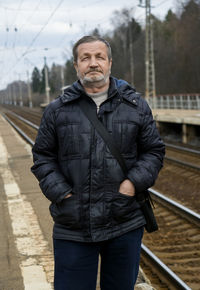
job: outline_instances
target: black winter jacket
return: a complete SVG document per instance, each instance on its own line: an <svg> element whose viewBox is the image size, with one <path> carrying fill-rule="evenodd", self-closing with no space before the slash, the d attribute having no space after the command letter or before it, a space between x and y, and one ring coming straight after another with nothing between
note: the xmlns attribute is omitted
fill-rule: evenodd
<svg viewBox="0 0 200 290"><path fill-rule="evenodd" d="M153 185L162 166L164 151L164 145L159 135L152 117L151 111L146 102L128 83L111 77L107 100L101 104L98 116L113 137L125 160L128 170L127 176L124 175L118 163L111 154L108 148L101 137L92 126L79 107L79 98L86 98L95 111L97 106L92 99L86 95L81 85L78 81L65 90L64 94L48 105L44 113L33 150L34 164L31 169L39 181L42 192L51 201L50 212L55 222L53 237L57 239L64 239L89 242L106 240L115 237L144 225L145 220L135 196L131 197L120 193L119 188L121 182L127 177L134 183L137 194ZM64 199L68 193L72 193L71 197Z"/></svg>

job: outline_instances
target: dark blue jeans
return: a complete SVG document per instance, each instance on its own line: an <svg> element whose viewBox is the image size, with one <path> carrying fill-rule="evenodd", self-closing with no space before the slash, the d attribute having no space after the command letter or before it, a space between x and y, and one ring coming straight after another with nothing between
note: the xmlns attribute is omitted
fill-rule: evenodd
<svg viewBox="0 0 200 290"><path fill-rule="evenodd" d="M55 290L96 290L96 285L99 254L101 257L100 282L101 290L133 290L138 274L142 235L143 237L143 227L132 231L131 231L116 238L105 241L94 243L87 243L64 240L54 240L54 247L55 269L54 284Z"/></svg>

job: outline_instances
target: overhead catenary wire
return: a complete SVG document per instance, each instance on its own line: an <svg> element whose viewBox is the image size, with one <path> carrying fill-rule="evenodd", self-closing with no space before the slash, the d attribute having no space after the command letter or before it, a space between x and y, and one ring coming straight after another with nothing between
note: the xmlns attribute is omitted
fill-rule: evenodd
<svg viewBox="0 0 200 290"><path fill-rule="evenodd" d="M16 27L17 18L20 10L21 10L21 8L23 4L24 0L21 0L17 9L17 12L13 21L13 24L10 26L13 26L15 34L14 32L14 38L12 46L13 50L14 53L16 58L17 58L16 50L15 49L15 45L17 38L17 33L18 29Z"/></svg>
<svg viewBox="0 0 200 290"><path fill-rule="evenodd" d="M16 14L13 22L13 26L14 26L18 16L20 9L21 11L21 7L23 4L24 0L21 0L19 5L17 9L17 13Z"/></svg>
<svg viewBox="0 0 200 290"><path fill-rule="evenodd" d="M165 3L166 3L166 0L163 1L155 6L153 7L155 8L159 7Z"/></svg>
<svg viewBox="0 0 200 290"><path fill-rule="evenodd" d="M32 15L28 15L27 19L25 21L22 25L18 27L19 30L23 30L22 29L27 23L28 21L30 24L30 21L34 15L36 11L38 11L39 8L41 4L42 0L39 0L39 1L36 5L34 9L31 10L32 13L30 14Z"/></svg>
<svg viewBox="0 0 200 290"><path fill-rule="evenodd" d="M61 0L55 8L48 18L46 22L42 27L40 30L35 36L26 50L22 55L21 58L27 53L28 53L29 50L33 45L44 29L45 29L49 22L56 12L61 5L64 0Z"/></svg>
<svg viewBox="0 0 200 290"><path fill-rule="evenodd" d="M16 66L30 50L33 45L38 38L42 32L46 27L50 21L51 19L54 15L63 2L65 0L60 0L58 4L54 9L50 15L45 23L39 31L34 37L31 42L27 48L17 60L15 64L10 68L9 69L4 75L4 77L8 75L9 74L11 69L15 68Z"/></svg>
<svg viewBox="0 0 200 290"><path fill-rule="evenodd" d="M14 34L16 35L15 36L13 44L13 50L16 57L17 58L18 58L16 54L16 49L15 51L17 39L18 34L20 34L23 28L27 23L29 21L30 24L30 21L35 13L38 9L42 1L43 0L39 0L39 1L36 5L31 14L32 15L29 15L25 22L20 26L17 26L17 23L16 26L18 28L15 28L15 32L19 32Z"/></svg>

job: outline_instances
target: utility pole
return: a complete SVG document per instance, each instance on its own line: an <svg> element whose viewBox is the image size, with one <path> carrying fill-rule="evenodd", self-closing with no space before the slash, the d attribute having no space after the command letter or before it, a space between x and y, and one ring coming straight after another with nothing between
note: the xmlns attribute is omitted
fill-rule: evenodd
<svg viewBox="0 0 200 290"><path fill-rule="evenodd" d="M45 77L45 84L46 98L46 103L49 104L50 102L49 89L50 91L48 80L48 70L46 62L46 57L44 57L44 63Z"/></svg>
<svg viewBox="0 0 200 290"><path fill-rule="evenodd" d="M134 65L133 50L133 42L132 31L131 26L132 28L131 21L130 19L129 24L129 43L130 59L130 69L131 81L131 85L134 86Z"/></svg>
<svg viewBox="0 0 200 290"><path fill-rule="evenodd" d="M64 68L61 64L61 81L62 93L64 93L64 88L63 90L64 86Z"/></svg>
<svg viewBox="0 0 200 290"><path fill-rule="evenodd" d="M152 96L154 104L154 102L156 94L155 73L154 55L153 34L153 24L151 12L151 0L145 0L145 6L141 5L143 1L144 0L140 0L140 5L138 6L145 8L146 14L145 12L146 18L145 41L145 81L146 85L145 90L145 96L148 102L150 98Z"/></svg>
<svg viewBox="0 0 200 290"><path fill-rule="evenodd" d="M8 84L8 104L11 105L12 105L12 97L11 90L11 86L12 85Z"/></svg>
<svg viewBox="0 0 200 290"><path fill-rule="evenodd" d="M15 86L15 82L13 82L13 87L12 85L13 91L13 96L14 106L16 106L17 102L16 101L16 97Z"/></svg>
<svg viewBox="0 0 200 290"><path fill-rule="evenodd" d="M29 103L29 107L32 108L32 101L31 88L29 78L29 72L27 69L27 80L28 94Z"/></svg>
<svg viewBox="0 0 200 290"><path fill-rule="evenodd" d="M11 83L9 89L10 93L9 91L10 99L10 105L13 105L14 103L14 98L13 94L12 85Z"/></svg>
<svg viewBox="0 0 200 290"><path fill-rule="evenodd" d="M20 78L20 73L19 76L19 82L18 80L19 86L19 99L20 103L19 103L22 108L23 104L22 93L22 84Z"/></svg>

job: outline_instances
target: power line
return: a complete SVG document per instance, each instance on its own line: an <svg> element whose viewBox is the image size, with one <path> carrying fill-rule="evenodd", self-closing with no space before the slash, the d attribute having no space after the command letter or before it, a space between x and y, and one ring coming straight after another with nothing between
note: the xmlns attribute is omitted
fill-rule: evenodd
<svg viewBox="0 0 200 290"><path fill-rule="evenodd" d="M165 3L166 3L166 0L163 1L152 8L156 8L159 7Z"/></svg>
<svg viewBox="0 0 200 290"><path fill-rule="evenodd" d="M38 9L40 5L42 0L38 0L40 1L38 2L33 10L32 14L28 17L24 23L25 24L23 24L20 26L16 28L15 27L15 32L19 32L17 33L15 33L15 37L13 43L13 48L16 58L17 58L15 49L16 45L17 39L18 34L20 33L27 22L29 19L29 23L35 13Z"/></svg>
<svg viewBox="0 0 200 290"><path fill-rule="evenodd" d="M23 54L19 57L14 65L10 68L9 69L4 75L4 77L8 75L9 74L11 69L14 70L12 69L16 67L16 66L30 50L30 49L33 45L44 29L45 29L49 22L56 12L61 5L64 0L61 0L55 8L48 18L46 22L32 40L28 47Z"/></svg>
<svg viewBox="0 0 200 290"><path fill-rule="evenodd" d="M57 10L61 5L64 0L61 0L55 8L53 12L50 15L46 22L40 30L33 39L29 46L26 50L22 55L20 59L26 54L27 54L29 50L35 42L39 36L46 27L48 24L50 20L54 15Z"/></svg>
<svg viewBox="0 0 200 290"><path fill-rule="evenodd" d="M7 6L1 5L0 4L0 9L4 9L12 11L18 11L18 8L11 8ZM28 9L20 9L21 12L27 12L30 11L28 12L32 11L32 8ZM49 11L49 9L42 9L41 11L40 9L40 13L42 10L42 12L46 11L45 12Z"/></svg>
<svg viewBox="0 0 200 290"><path fill-rule="evenodd" d="M21 0L19 5L17 9L17 14L16 12L15 18L13 22L13 26L16 21L18 16L18 14L19 12L24 1L25 0Z"/></svg>
<svg viewBox="0 0 200 290"><path fill-rule="evenodd" d="M39 8L41 4L42 0L39 0L39 1L36 5L34 9L30 10L32 11L32 14L29 16L28 17L25 21L24 24L23 24L17 29L20 30L24 27L28 20L30 24L30 21L35 13L37 11L38 11Z"/></svg>

